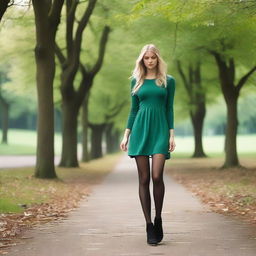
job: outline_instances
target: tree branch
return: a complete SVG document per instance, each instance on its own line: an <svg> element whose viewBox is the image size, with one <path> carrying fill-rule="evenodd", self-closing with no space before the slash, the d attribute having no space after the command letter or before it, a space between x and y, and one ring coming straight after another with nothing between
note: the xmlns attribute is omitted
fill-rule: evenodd
<svg viewBox="0 0 256 256"><path fill-rule="evenodd" d="M63 87L64 88L71 86L72 86L72 82L70 81L73 81L76 75L79 68L80 62L80 58L82 39L82 35L84 30L88 23L90 17L96 4L97 0L89 0L89 2L87 8L82 17L82 18L78 24L76 31L75 37L72 44L72 52L67 60L68 64L67 70L66 71L66 75L67 79Z"/></svg>
<svg viewBox="0 0 256 256"><path fill-rule="evenodd" d="M97 0L89 0L89 2L86 10L79 23L78 24L78 25L74 41L75 47L74 46L74 51L75 59L79 60L80 49L81 51L82 35L84 30L87 25L91 15L93 11L96 4Z"/></svg>
<svg viewBox="0 0 256 256"><path fill-rule="evenodd" d="M75 0L66 0L66 34L67 52L67 58L69 59L71 55L73 47L73 33L75 18L75 14L79 1Z"/></svg>
<svg viewBox="0 0 256 256"><path fill-rule="evenodd" d="M251 70L240 79L236 87L238 91L239 92L246 82L250 75L254 73L256 70L256 66L254 66Z"/></svg>
<svg viewBox="0 0 256 256"><path fill-rule="evenodd" d="M110 114L106 114L105 116L105 120L107 121L112 118L116 116L128 102L129 101L125 100L121 102L122 103L117 104L108 111L108 113L112 113Z"/></svg>
<svg viewBox="0 0 256 256"><path fill-rule="evenodd" d="M108 36L111 30L109 26L105 26L103 32L102 31L102 36L100 42L98 58L94 66L93 67L90 72L93 76L99 71L102 65L105 53L106 45L108 40Z"/></svg>
<svg viewBox="0 0 256 256"><path fill-rule="evenodd" d="M179 72L179 74L180 74L183 81L185 87L188 93L189 93L189 89L190 90L188 82L185 74L182 69L180 60L177 60L176 62L177 68Z"/></svg>
<svg viewBox="0 0 256 256"><path fill-rule="evenodd" d="M62 69L63 69L65 68L66 58L63 53L59 46L58 45L56 41L55 44L55 53L61 65Z"/></svg>
<svg viewBox="0 0 256 256"><path fill-rule="evenodd" d="M51 21L53 26L54 26L54 30L58 28L57 27L60 21L60 17L63 4L64 4L64 0L54 0L49 11L49 12L48 16L50 21Z"/></svg>
<svg viewBox="0 0 256 256"><path fill-rule="evenodd" d="M93 78L87 71L85 67L81 62L79 66L79 67L81 71L82 77L82 79L79 86L78 90L76 92L77 102L79 101L78 98L82 99L85 94L85 92L90 90L92 84Z"/></svg>

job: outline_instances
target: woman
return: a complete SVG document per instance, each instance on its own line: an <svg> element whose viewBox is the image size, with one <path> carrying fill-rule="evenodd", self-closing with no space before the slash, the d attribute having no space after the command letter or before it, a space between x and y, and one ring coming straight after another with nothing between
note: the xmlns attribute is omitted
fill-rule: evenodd
<svg viewBox="0 0 256 256"><path fill-rule="evenodd" d="M175 79L171 76L166 74L167 66L161 57L158 49L152 44L147 44L142 49L137 61L131 77L131 107L124 135L120 145L121 150L127 151L127 144L129 139L128 155L132 158L135 158L138 171L139 183L139 195L146 223L147 243L153 245L157 244L162 240L163 236L162 220L161 215L165 188L163 180L163 175L165 160L170 158L170 154L175 148L173 119L174 121L173 109L173 105L175 89ZM156 215L153 224L151 220L151 201L149 185L150 183L150 167L149 158L152 158L152 169L153 191Z"/></svg>

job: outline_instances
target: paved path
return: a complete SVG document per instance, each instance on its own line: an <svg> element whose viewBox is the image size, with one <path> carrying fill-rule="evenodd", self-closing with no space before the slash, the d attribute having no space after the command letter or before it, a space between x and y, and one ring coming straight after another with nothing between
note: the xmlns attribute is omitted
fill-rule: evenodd
<svg viewBox="0 0 256 256"><path fill-rule="evenodd" d="M9 168L24 167L35 166L36 162L36 156L34 155L20 155L16 156L0 156L0 170L5 168ZM54 161L55 161L55 165L58 165L60 160L60 156L55 156Z"/></svg>
<svg viewBox="0 0 256 256"><path fill-rule="evenodd" d="M138 195L138 188L137 173L134 159L130 159L125 154L112 172L106 176L105 180L100 184L95 185L91 195L81 201L80 207L71 212L68 219L45 224L29 231L24 235L31 238L23 240L24 244L13 247L8 255L18 256L85 256L140 256L157 255L182 256L256 256L256 230L246 224L232 218L208 211L206 207L202 205L196 197L189 192L181 185L177 183L165 174L165 182L166 190L162 217L163 221L164 237L162 242L157 246L151 246L146 243L145 223ZM152 215L154 218L154 206L152 202Z"/></svg>

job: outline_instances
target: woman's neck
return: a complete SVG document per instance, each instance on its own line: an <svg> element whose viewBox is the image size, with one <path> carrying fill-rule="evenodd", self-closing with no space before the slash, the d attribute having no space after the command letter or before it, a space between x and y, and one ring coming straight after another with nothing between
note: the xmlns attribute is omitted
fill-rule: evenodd
<svg viewBox="0 0 256 256"><path fill-rule="evenodd" d="M145 76L146 79L152 79L156 78L156 71L149 71L151 72L147 72Z"/></svg>

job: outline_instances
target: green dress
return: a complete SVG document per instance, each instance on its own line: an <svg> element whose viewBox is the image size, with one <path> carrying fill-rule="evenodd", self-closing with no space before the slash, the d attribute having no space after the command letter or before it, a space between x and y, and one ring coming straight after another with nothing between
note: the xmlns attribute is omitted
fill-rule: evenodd
<svg viewBox="0 0 256 256"><path fill-rule="evenodd" d="M175 90L175 79L171 76L167 74L167 87L166 89L163 84L161 87L155 84L156 79L144 79L144 83L134 95L131 95L131 107L127 122L126 128L131 130L129 138L128 149L128 155L132 158L137 155L147 155L152 158L152 154L161 153L165 155L165 159L170 159L171 156L169 150L169 137L170 133L169 129L174 129L174 122L173 105ZM131 81L131 90L136 82L135 77Z"/></svg>

